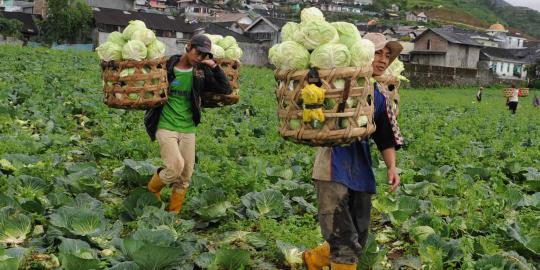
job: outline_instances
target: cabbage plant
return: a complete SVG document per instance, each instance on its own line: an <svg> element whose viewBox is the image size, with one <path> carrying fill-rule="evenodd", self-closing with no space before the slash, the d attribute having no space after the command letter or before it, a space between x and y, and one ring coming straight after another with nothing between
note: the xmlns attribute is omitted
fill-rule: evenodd
<svg viewBox="0 0 540 270"><path fill-rule="evenodd" d="M20 211L12 207L4 207L0 209L0 243L6 244L15 245L23 243L26 239L28 234L31 230L32 226L31 222L32 220L31 218Z"/></svg>
<svg viewBox="0 0 540 270"><path fill-rule="evenodd" d="M245 195L241 199L242 203L246 209L246 213L249 218L258 218L262 217L273 218L278 218L283 214L285 206L285 199L282 193L276 190L272 189L268 189L260 192L251 192Z"/></svg>
<svg viewBox="0 0 540 270"><path fill-rule="evenodd" d="M190 255L188 251L183 247L182 243L175 239L174 235L169 230L159 229L154 230L146 229L138 229L132 236L123 240L120 245L120 248L123 254L130 260L136 263L140 269L151 270L158 270L165 269L176 264L181 264L186 259L185 257Z"/></svg>
<svg viewBox="0 0 540 270"><path fill-rule="evenodd" d="M17 247L8 249L4 249L0 247L0 269L7 270L15 270L20 269L21 264L28 250L29 249Z"/></svg>
<svg viewBox="0 0 540 270"><path fill-rule="evenodd" d="M65 230L74 235L83 236L95 236L103 232L105 220L102 214L95 209L76 208L76 207L63 206L56 210L50 217L50 221L52 225L60 229Z"/></svg>
<svg viewBox="0 0 540 270"><path fill-rule="evenodd" d="M58 248L60 261L63 269L72 269L85 270L100 269L99 265L100 261L98 258L96 250L92 249L89 244L81 240L65 238L61 238L62 242Z"/></svg>
<svg viewBox="0 0 540 270"><path fill-rule="evenodd" d="M201 194L193 198L193 205L196 213L203 219L209 221L213 221L225 216L226 216L228 209L233 206L227 199L227 195L223 191L219 189L212 189Z"/></svg>

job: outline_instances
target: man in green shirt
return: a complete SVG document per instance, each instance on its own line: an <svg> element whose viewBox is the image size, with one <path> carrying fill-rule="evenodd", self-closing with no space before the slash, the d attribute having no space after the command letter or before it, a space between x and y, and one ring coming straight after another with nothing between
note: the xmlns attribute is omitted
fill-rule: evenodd
<svg viewBox="0 0 540 270"><path fill-rule="evenodd" d="M223 94L230 94L232 91L227 78L223 71L212 58L211 49L211 42L205 35L195 35L186 46L186 54L172 56L167 63L169 87L169 100L164 106L148 110L145 115L145 124L147 132L152 140L158 139L161 156L164 166L158 169L148 184L148 189L160 199L160 190L168 184L172 184L172 191L168 209L173 212L180 213L190 183L195 161L195 140L196 126L200 123L201 115L201 93L207 91Z"/></svg>

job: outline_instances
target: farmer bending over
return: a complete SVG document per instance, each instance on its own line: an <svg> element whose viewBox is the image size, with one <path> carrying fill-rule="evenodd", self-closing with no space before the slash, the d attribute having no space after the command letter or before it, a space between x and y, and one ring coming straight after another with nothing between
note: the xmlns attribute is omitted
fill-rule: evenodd
<svg viewBox="0 0 540 270"><path fill-rule="evenodd" d="M371 197L375 192L375 177L373 173L371 157L368 139L361 139L351 145L319 148L314 164L313 175L317 191L318 203L318 217L323 237L326 241L321 245L303 253L304 262L308 270L321 269L326 266L331 266L331 270L356 270L358 259L367 240L370 221ZM376 125L376 130L372 137L382 155L387 167L388 182L391 186L390 192L394 191L401 183L396 167L396 151L402 144L402 139L391 104L388 100L387 92L380 84L375 83L374 99L375 103L374 117ZM363 37L374 43L376 51L374 60L372 64L374 77L383 75L388 66L398 57L403 47L397 41L387 41L383 34L376 33L368 33Z"/></svg>
<svg viewBox="0 0 540 270"><path fill-rule="evenodd" d="M200 123L201 115L201 93L205 91L212 91L223 94L228 94L232 92L225 74L212 58L211 49L211 41L204 35L195 35L186 46L184 55L173 55L167 62L167 67L169 87L168 86L169 97L168 101L164 106L151 109L146 112L144 121L148 133L152 141L157 138L160 147L160 151L163 167L159 168L148 184L148 190L156 195L160 200L160 191L168 184L172 184L172 190L168 211L179 213L182 208L193 171L195 159L195 140L196 126Z"/></svg>

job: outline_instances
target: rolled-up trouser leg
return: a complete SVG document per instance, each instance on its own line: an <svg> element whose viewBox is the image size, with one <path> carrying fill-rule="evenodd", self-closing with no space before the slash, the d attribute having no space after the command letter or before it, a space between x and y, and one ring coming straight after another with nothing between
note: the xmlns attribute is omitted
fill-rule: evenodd
<svg viewBox="0 0 540 270"><path fill-rule="evenodd" d="M368 231L370 220L371 200L371 194L362 192L356 192L339 183L330 181L316 181L319 211L318 216L321 229L324 238L330 244L331 258L333 262L345 264L353 264L357 263L363 247L367 241Z"/></svg>

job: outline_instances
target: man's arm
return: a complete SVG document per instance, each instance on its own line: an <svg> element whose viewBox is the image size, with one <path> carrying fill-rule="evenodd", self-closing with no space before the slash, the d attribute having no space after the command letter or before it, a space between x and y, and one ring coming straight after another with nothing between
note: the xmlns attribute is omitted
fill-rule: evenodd
<svg viewBox="0 0 540 270"><path fill-rule="evenodd" d="M396 151L394 147L390 147L381 151L383 158L387 168L388 183L391 185L389 192L392 192L399 186L400 182L400 178L397 172L396 163Z"/></svg>
<svg viewBox="0 0 540 270"><path fill-rule="evenodd" d="M218 93L223 94L232 94L232 89L230 85L229 81L226 75L219 65L217 65L215 61L211 59L207 59L202 61L201 63L206 65L211 74L205 74L205 91L209 91Z"/></svg>

